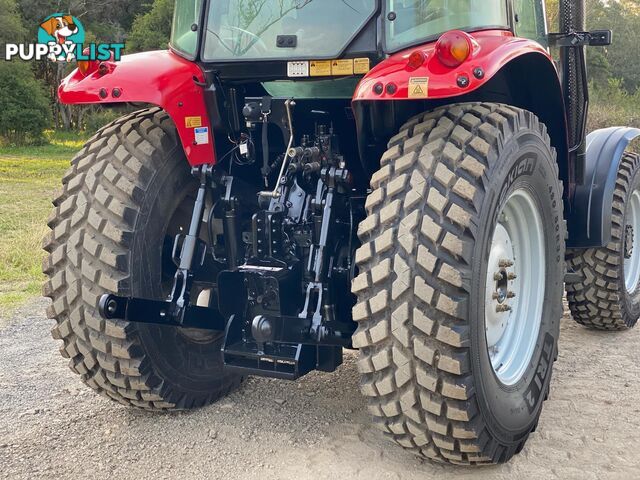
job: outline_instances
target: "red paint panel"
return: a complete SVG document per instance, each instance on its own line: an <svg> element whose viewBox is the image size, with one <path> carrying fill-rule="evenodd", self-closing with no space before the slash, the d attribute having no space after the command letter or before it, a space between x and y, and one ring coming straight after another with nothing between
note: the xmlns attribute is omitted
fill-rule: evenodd
<svg viewBox="0 0 640 480"><path fill-rule="evenodd" d="M428 99L440 99L460 96L476 90L486 83L503 67L512 60L526 53L539 53L552 60L547 51L535 41L514 37L511 32L499 30L476 32L471 35L476 43L474 50L470 57L458 67L450 68L443 65L436 56L434 43L411 48L393 55L373 68L363 79L357 87L353 100L415 100L409 97L409 86L412 79L422 79L428 78ZM424 64L416 69L408 66L410 55L417 50L422 51L427 58ZM386 87L381 95L374 93L374 86L379 83L386 85L392 83L398 87L392 95ZM462 74L469 78L469 85L463 88L458 85L458 79ZM476 78L473 71L478 67L483 68L484 78Z"/></svg>
<svg viewBox="0 0 640 480"><path fill-rule="evenodd" d="M102 75L98 70L86 77L77 69L61 82L58 94L61 102L65 104L100 104L130 102L150 103L163 108L174 121L188 160L192 166L215 162L215 157L212 130L205 103L203 88L195 83L194 78L199 82L204 82L203 72L195 63L188 61L169 51L157 51L123 56L120 62L104 62L108 70ZM208 143L195 144L195 125L199 124L197 118L201 118L201 127L209 128Z"/></svg>

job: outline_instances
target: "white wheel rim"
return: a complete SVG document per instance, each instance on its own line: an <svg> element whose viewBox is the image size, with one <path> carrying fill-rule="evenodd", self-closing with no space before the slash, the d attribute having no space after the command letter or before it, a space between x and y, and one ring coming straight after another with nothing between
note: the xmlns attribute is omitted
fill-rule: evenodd
<svg viewBox="0 0 640 480"><path fill-rule="evenodd" d="M546 254L541 216L535 200L526 189L517 189L508 199L498 218L498 222L493 233L486 280L485 313L485 330L489 357L496 376L504 385L514 385L522 378L534 354L541 323L545 289Z"/></svg>
<svg viewBox="0 0 640 480"><path fill-rule="evenodd" d="M629 293L634 293L637 289L640 279L640 190L635 190L630 198L628 206L626 226L624 233L624 270L625 284L626 288Z"/></svg>

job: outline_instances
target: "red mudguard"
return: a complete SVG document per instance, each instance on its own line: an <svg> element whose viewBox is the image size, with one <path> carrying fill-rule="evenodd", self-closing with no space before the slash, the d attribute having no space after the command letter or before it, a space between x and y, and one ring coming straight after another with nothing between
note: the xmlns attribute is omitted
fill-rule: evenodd
<svg viewBox="0 0 640 480"><path fill-rule="evenodd" d="M353 97L354 101L369 100L428 100L450 98L470 93L484 85L503 67L512 60L524 54L536 53L544 55L552 62L550 55L541 45L534 41L514 37L511 32L500 30L474 32L470 35L478 42L472 54L460 67L452 68L444 66L437 58L435 52L435 43L411 48L393 55L373 68L361 81ZM426 59L422 66L415 69L408 67L409 56L418 49L425 54ZM465 75L469 81L465 86L461 86L457 79ZM381 94L376 93L374 88L380 82L384 87ZM394 84L396 88L386 88L390 84ZM474 74L478 67L483 71L481 75L479 71Z"/></svg>
<svg viewBox="0 0 640 480"><path fill-rule="evenodd" d="M174 122L189 163L193 166L215 162L215 156L211 125L206 107L203 88L200 84L204 83L204 74L197 65L169 51L156 51L124 56L120 62L104 62L105 69L91 73L86 77L77 69L64 79L59 88L59 100L65 104L145 103L154 104L164 109Z"/></svg>

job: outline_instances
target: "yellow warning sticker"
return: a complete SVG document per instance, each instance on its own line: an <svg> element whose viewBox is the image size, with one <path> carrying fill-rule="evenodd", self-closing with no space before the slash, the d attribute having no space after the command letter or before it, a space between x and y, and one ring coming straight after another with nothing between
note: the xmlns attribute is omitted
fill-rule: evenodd
<svg viewBox="0 0 640 480"><path fill-rule="evenodd" d="M370 70L370 59L368 58L357 58L353 60L354 66L354 74L365 74L369 72Z"/></svg>
<svg viewBox="0 0 640 480"><path fill-rule="evenodd" d="M424 99L429 97L429 90L428 92L429 84L429 77L413 77L409 79L408 94L408 98L420 98Z"/></svg>
<svg viewBox="0 0 640 480"><path fill-rule="evenodd" d="M198 116L194 117L185 117L185 122L186 128L197 128L202 127L202 117Z"/></svg>
<svg viewBox="0 0 640 480"><path fill-rule="evenodd" d="M331 61L310 61L310 67L309 72L311 77L320 76L331 76Z"/></svg>
<svg viewBox="0 0 640 480"><path fill-rule="evenodd" d="M354 63L352 59L344 59L342 60L332 60L331 65L332 75L337 76L345 76L354 74Z"/></svg>

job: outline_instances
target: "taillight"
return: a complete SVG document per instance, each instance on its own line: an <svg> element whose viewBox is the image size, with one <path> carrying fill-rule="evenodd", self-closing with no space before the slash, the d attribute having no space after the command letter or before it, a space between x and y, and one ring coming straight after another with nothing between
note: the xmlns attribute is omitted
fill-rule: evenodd
<svg viewBox="0 0 640 480"><path fill-rule="evenodd" d="M98 62L92 61L78 61L77 66L81 73L85 76L87 76L92 73L98 69Z"/></svg>
<svg viewBox="0 0 640 480"><path fill-rule="evenodd" d="M408 57L407 67L413 70L416 70L424 64L426 60L426 56L424 52L420 50L416 50Z"/></svg>
<svg viewBox="0 0 640 480"><path fill-rule="evenodd" d="M85 61L80 59L77 63L77 66L82 75L87 76L99 69L99 62L93 60ZM86 58L90 55L90 48L86 48L82 51L85 58Z"/></svg>
<svg viewBox="0 0 640 480"><path fill-rule="evenodd" d="M460 31L451 31L442 35L438 41L435 48L437 57L442 64L450 68L454 68L460 65L470 57L473 51L473 40L467 33Z"/></svg>

